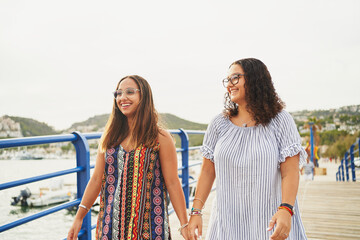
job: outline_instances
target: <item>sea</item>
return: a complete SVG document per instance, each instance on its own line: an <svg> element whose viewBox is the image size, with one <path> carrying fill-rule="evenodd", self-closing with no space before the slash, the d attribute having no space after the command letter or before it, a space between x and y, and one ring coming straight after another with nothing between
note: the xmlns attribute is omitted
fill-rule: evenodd
<svg viewBox="0 0 360 240"><path fill-rule="evenodd" d="M28 240L57 239L66 239L69 230L71 226L76 212L67 210L62 210L57 212L0 233L0 239L5 240L30 239ZM17 197L22 189L29 188L32 193L40 192L39 188L45 188L53 185L54 181L61 181L65 188L76 188L76 173L67 175L20 186L0 191L0 226L44 210L54 206L36 208L13 206L11 205L12 197ZM0 160L0 183L4 183L21 179L58 171L76 167L76 158L72 159L53 159L31 160ZM195 166L190 171L190 175L194 176L198 176L201 166ZM190 156L191 164L201 162L199 154ZM95 224L97 219L97 213L92 212L92 224ZM95 228L92 232L92 239L95 239ZM178 154L178 159L182 158ZM91 164L95 163L92 160ZM181 164L179 160L178 164Z"/></svg>
<svg viewBox="0 0 360 240"><path fill-rule="evenodd" d="M57 212L0 233L0 239L5 240L30 239L28 240L57 239L65 239L70 228L76 212L67 210L62 210ZM54 206L34 208L15 206L11 205L12 197L18 196L20 191L28 187L33 194L40 191L39 189L51 186L55 181L59 181L63 183L65 187L76 188L76 174L71 174L20 186L4 190L0 192L0 225L3 225L49 208ZM0 183L4 183L17 180L76 167L76 159L43 159L41 160L0 160ZM92 224L96 223L97 213L92 213ZM92 234L94 240L95 231L93 229Z"/></svg>

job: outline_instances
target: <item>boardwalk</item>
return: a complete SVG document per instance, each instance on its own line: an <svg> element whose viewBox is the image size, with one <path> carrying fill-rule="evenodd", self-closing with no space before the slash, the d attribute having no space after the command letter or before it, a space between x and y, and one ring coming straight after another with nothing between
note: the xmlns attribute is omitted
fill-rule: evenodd
<svg viewBox="0 0 360 240"><path fill-rule="evenodd" d="M302 218L306 231L309 240L360 240L360 182L353 183L351 182L336 182L335 177L336 165L330 164L324 164L328 171L328 176L315 176L315 180L310 182L300 181L298 196L299 205ZM207 224L209 220L211 209L211 203L215 196L215 192L210 194L205 208L204 221L204 230L203 237L205 235ZM177 229L179 224L175 214L172 214L170 218L172 230L173 239L178 240L182 239L178 233Z"/></svg>
<svg viewBox="0 0 360 240"><path fill-rule="evenodd" d="M302 218L307 235L309 239L343 240L360 239L360 183L335 182L321 181L315 182L302 182L299 191L299 202Z"/></svg>

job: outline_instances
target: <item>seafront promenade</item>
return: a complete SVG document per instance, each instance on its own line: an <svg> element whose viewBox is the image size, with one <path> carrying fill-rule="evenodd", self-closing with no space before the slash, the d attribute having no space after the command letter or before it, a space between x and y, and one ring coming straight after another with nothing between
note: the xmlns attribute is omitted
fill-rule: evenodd
<svg viewBox="0 0 360 240"><path fill-rule="evenodd" d="M334 163L324 163L320 162L320 167L327 169L327 175L314 176L314 181L305 181L301 175L298 196L298 201L303 223L309 240L356 240L360 239L360 229L359 225L360 221L360 182L336 182L335 174L339 165ZM210 194L205 207L203 218L204 226L202 239L205 239L208 223L210 218L212 201L215 199L215 191ZM170 215L170 222L173 239L178 240L183 239L178 232L179 223L175 213Z"/></svg>

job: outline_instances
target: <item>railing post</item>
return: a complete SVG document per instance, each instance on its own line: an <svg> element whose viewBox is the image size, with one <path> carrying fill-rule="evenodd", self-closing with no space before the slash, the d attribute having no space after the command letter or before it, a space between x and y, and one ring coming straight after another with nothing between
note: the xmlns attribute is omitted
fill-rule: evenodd
<svg viewBox="0 0 360 240"><path fill-rule="evenodd" d="M310 158L311 160L315 166L316 167L314 160L314 143L313 128L313 124L315 123L311 122L309 123L310 127L310 151L311 149L310 154L311 155Z"/></svg>
<svg viewBox="0 0 360 240"><path fill-rule="evenodd" d="M341 168L342 172L341 170L342 174L341 172L342 176L342 181L345 181L344 172L344 159L342 159L341 162Z"/></svg>
<svg viewBox="0 0 360 240"><path fill-rule="evenodd" d="M189 149L188 151L189 145L189 139L187 134L183 129L179 129L181 133L179 135L181 140L182 156L182 168L183 166L182 173L182 183L184 186L183 190L184 192L186 204L186 207L189 208L189 167L188 169L189 161Z"/></svg>
<svg viewBox="0 0 360 240"><path fill-rule="evenodd" d="M344 157L345 162L346 176L346 181L349 181L349 175L348 164L349 160L348 162L349 153L347 152L345 152L345 159Z"/></svg>
<svg viewBox="0 0 360 240"><path fill-rule="evenodd" d="M354 161L354 152L355 144L353 144L352 146L351 144L350 151L350 159L351 167L352 177L352 181L355 182L356 180L355 166Z"/></svg>
<svg viewBox="0 0 360 240"><path fill-rule="evenodd" d="M77 167L82 167L85 169L77 173L77 198L82 198L86 187L88 182L90 178L90 156L89 147L88 143L86 139L81 133L76 131L72 133L77 136L76 140L72 142L76 150L76 155ZM91 209L83 220L82 228L86 232L78 239L83 240L91 240Z"/></svg>
<svg viewBox="0 0 360 240"><path fill-rule="evenodd" d="M338 173L339 181L341 181L341 162L338 168Z"/></svg>

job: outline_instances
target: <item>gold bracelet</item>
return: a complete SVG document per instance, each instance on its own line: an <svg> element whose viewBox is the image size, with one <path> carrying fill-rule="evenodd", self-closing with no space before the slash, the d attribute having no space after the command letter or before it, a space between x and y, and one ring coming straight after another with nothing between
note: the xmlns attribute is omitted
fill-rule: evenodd
<svg viewBox="0 0 360 240"><path fill-rule="evenodd" d="M79 207L83 208L88 211L91 210L84 205L80 204L79 204Z"/></svg>
<svg viewBox="0 0 360 240"><path fill-rule="evenodd" d="M198 198L194 198L194 200L192 201L198 200L202 202L203 204L202 210L203 209L205 208L205 202L202 200Z"/></svg>

